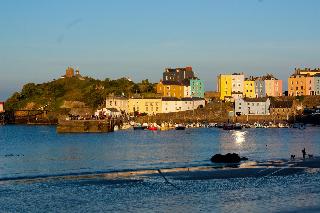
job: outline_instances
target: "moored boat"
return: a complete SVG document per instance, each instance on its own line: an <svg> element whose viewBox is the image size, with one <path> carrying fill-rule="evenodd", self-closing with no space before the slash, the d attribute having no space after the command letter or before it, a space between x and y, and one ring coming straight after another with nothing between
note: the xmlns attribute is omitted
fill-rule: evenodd
<svg viewBox="0 0 320 213"><path fill-rule="evenodd" d="M140 123L136 123L133 125L133 129L136 130L143 130L147 128L148 127L140 124Z"/></svg>
<svg viewBox="0 0 320 213"><path fill-rule="evenodd" d="M223 130L233 130L234 129L234 125L229 123L227 123L223 125Z"/></svg>
<svg viewBox="0 0 320 213"><path fill-rule="evenodd" d="M159 129L155 126L151 126L147 128L149 129L147 130L156 131Z"/></svg>
<svg viewBox="0 0 320 213"><path fill-rule="evenodd" d="M178 124L175 126L175 130L185 130L186 126L182 124Z"/></svg>

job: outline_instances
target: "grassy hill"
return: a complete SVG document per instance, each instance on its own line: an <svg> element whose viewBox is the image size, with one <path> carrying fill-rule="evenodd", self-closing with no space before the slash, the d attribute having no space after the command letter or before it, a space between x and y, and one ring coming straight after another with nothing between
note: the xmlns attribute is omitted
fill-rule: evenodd
<svg viewBox="0 0 320 213"><path fill-rule="evenodd" d="M140 94L146 96L155 95L155 84L151 83L146 79L139 83L135 83L125 78L121 78L116 80L112 80L108 78L104 80L99 80L87 77L83 78L72 77L70 78L65 78L51 81L46 83L38 84L31 83L25 84L20 92L16 92L6 101L5 110L32 109L38 109L42 108L54 111L59 109L65 101L77 101L84 102L89 107L94 109L100 106L104 105L105 99L106 96L112 93L115 95L124 95L129 97L135 94Z"/></svg>

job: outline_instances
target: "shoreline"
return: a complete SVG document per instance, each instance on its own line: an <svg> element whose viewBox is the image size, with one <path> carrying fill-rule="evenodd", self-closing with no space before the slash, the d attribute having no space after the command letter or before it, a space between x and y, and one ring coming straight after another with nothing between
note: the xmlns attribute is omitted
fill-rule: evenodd
<svg viewBox="0 0 320 213"><path fill-rule="evenodd" d="M261 162L253 161L248 161L238 164L212 163L212 165L208 164L204 165L187 167L163 168L138 169L134 170L112 171L106 172L102 171L77 173L59 174L46 174L30 176L4 177L0 179L0 184L13 183L37 182L50 181L59 181L63 180L67 181L78 180L89 180L102 179L106 181L113 181L117 180L128 181L142 181L147 178L159 177L163 176L172 180L201 180L220 179L243 178L256 178L257 180L262 178L276 176L286 176L307 173L320 173L320 156L306 159L286 160L269 160Z"/></svg>

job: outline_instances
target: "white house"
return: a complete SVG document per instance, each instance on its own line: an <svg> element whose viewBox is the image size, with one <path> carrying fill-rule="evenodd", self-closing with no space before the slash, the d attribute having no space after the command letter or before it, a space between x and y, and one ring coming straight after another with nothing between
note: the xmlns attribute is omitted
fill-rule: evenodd
<svg viewBox="0 0 320 213"><path fill-rule="evenodd" d="M121 112L121 111L128 112L129 110L129 99L125 97L107 97L106 100L106 108L114 108Z"/></svg>
<svg viewBox="0 0 320 213"><path fill-rule="evenodd" d="M243 98L235 100L235 110L234 110L236 115L270 115L270 99L268 98Z"/></svg>
<svg viewBox="0 0 320 213"><path fill-rule="evenodd" d="M244 74L242 73L236 73L232 74L232 92L235 93L243 93L244 89Z"/></svg>
<svg viewBox="0 0 320 213"><path fill-rule="evenodd" d="M190 84L188 85L184 85L184 97L191 97L191 89Z"/></svg>
<svg viewBox="0 0 320 213"><path fill-rule="evenodd" d="M182 111L193 110L205 106L205 99L201 98L181 98L181 99L170 97L163 97L162 100L162 113L178 112Z"/></svg>
<svg viewBox="0 0 320 213"><path fill-rule="evenodd" d="M100 116L98 117L105 116L109 117L109 116L113 117L117 117L121 116L122 112L115 108L105 108L98 110L95 112L95 116Z"/></svg>

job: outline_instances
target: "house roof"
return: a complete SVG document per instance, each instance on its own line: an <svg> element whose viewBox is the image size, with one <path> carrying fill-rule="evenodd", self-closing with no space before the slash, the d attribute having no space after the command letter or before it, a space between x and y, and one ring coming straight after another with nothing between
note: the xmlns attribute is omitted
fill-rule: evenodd
<svg viewBox="0 0 320 213"><path fill-rule="evenodd" d="M175 97L162 97L162 101L178 101L181 100Z"/></svg>
<svg viewBox="0 0 320 213"><path fill-rule="evenodd" d="M159 82L162 83L164 85L175 85L184 86L188 86L190 85L190 81L188 79L184 79L182 82L172 81L163 81Z"/></svg>
<svg viewBox="0 0 320 213"><path fill-rule="evenodd" d="M243 100L246 102L265 102L269 99L266 97L262 97L260 98L244 98Z"/></svg>
<svg viewBox="0 0 320 213"><path fill-rule="evenodd" d="M162 97L162 101L194 101L201 100L205 100L204 98L194 97L190 98L192 97L181 98L181 99L174 97Z"/></svg>
<svg viewBox="0 0 320 213"><path fill-rule="evenodd" d="M120 111L115 108L108 108L106 109L112 112L118 112Z"/></svg>
<svg viewBox="0 0 320 213"><path fill-rule="evenodd" d="M126 97L120 96L116 96L114 97L110 96L106 98L111 99L124 100L128 100L128 98Z"/></svg>
<svg viewBox="0 0 320 213"><path fill-rule="evenodd" d="M168 72L176 72L177 70L182 71L193 71L191 66L186 66L188 67L178 68L165 68L165 71Z"/></svg>
<svg viewBox="0 0 320 213"><path fill-rule="evenodd" d="M293 103L292 99L291 101L289 100L285 100L283 101L272 101L272 108L291 108L293 104Z"/></svg>

